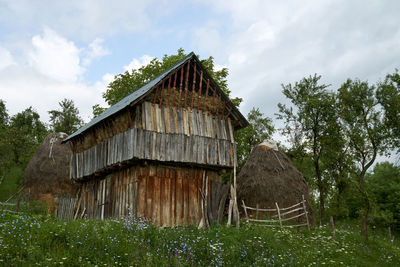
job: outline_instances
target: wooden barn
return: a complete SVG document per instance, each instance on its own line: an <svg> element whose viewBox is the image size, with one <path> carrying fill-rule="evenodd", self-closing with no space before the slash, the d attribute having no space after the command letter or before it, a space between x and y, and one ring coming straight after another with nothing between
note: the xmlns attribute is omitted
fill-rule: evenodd
<svg viewBox="0 0 400 267"><path fill-rule="evenodd" d="M170 226L196 224L221 220L229 186L221 183L220 173L230 172L236 163L236 150L233 132L248 125L247 121L207 72L197 57L192 52L171 68L141 88L126 97L68 137L64 142L70 142L73 151L70 169L71 178L82 185L78 196L75 214L79 217L84 215L89 218L100 219L125 216L140 216L151 220L158 226Z"/></svg>

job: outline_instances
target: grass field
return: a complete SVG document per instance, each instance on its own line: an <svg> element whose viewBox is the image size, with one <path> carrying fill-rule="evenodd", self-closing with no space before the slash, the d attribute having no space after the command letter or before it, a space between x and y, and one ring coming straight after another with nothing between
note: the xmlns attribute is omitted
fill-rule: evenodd
<svg viewBox="0 0 400 267"><path fill-rule="evenodd" d="M139 220L73 221L67 222L59 221L52 217L39 215L12 214L0 212L0 265L9 266L146 266L341 266L400 266L400 250L397 243L392 247L385 233L372 228L370 241L365 243L354 221L337 223L336 240L332 239L330 226L315 227L310 231L303 227L299 233L297 229L275 229L243 224L240 229L216 225L206 229L200 230L195 227L182 227L157 229L147 222Z"/></svg>

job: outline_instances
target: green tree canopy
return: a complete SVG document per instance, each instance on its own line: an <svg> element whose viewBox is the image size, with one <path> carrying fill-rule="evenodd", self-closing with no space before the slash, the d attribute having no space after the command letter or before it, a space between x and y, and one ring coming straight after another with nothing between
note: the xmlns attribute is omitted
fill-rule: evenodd
<svg viewBox="0 0 400 267"><path fill-rule="evenodd" d="M3 100L0 99L0 130L3 129L5 129L8 124L9 120L9 116L7 111L6 106Z"/></svg>
<svg viewBox="0 0 400 267"><path fill-rule="evenodd" d="M393 141L395 141L394 145L400 153L400 75L397 69L393 74L388 74L383 82L378 84L377 94L377 98L379 102L382 106L384 110L385 114L385 121L390 131L390 134L394 137Z"/></svg>
<svg viewBox="0 0 400 267"><path fill-rule="evenodd" d="M351 156L353 161L357 163L357 167L354 171L354 176L358 184L358 188L362 196L364 203L364 209L362 217L362 224L361 231L367 241L368 237L367 226L368 228L368 218L370 210L370 201L367 190L365 186L365 175L376 159L377 155L385 153L388 147L388 140L387 129L384 123L384 119L378 107L378 102L375 96L375 87L370 85L366 82L362 82L358 80L352 80L348 79L339 89L338 97L341 112L340 116L345 134L347 138L349 146L348 152Z"/></svg>
<svg viewBox="0 0 400 267"><path fill-rule="evenodd" d="M63 132L69 135L76 131L83 125L83 121L79 115L79 111L75 106L73 100L65 99L59 103L61 110L52 110L47 112L50 114L50 123L51 129L55 132Z"/></svg>
<svg viewBox="0 0 400 267"><path fill-rule="evenodd" d="M322 162L327 146L334 143L331 139L336 135L332 134L336 131L334 122L336 121L335 106L335 100L334 95L327 90L328 85L318 83L322 77L315 74L294 84L282 85L283 89L283 93L292 104L289 106L279 103L278 105L279 111L276 118L284 120L285 126L281 132L288 137L292 144L291 150L299 152L299 148L310 152L312 163L313 161L314 175L319 192L320 216L323 221L325 215L326 181L324 181ZM299 153L305 155L308 153Z"/></svg>
<svg viewBox="0 0 400 267"><path fill-rule="evenodd" d="M400 229L400 167L396 166L392 163L388 162L382 162L376 164L372 172L371 173L367 173L365 178L367 186L372 193L374 201L378 208L378 214L383 213L386 223L390 223L391 218L395 224L397 229Z"/></svg>
<svg viewBox="0 0 400 267"><path fill-rule="evenodd" d="M30 159L36 149L40 144L48 132L44 123L40 121L40 116L31 106L23 111L11 117L9 126L6 133L6 139L11 150L13 157L13 161L18 164L26 165Z"/></svg>

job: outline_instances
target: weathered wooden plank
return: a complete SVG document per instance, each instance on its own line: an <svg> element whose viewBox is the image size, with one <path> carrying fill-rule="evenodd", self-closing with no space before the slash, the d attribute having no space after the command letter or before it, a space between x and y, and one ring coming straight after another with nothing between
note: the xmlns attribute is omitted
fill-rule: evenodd
<svg viewBox="0 0 400 267"><path fill-rule="evenodd" d="M234 140L234 133L231 120L232 119L228 118L227 121L229 132L230 138L230 140L233 144Z"/></svg>
<svg viewBox="0 0 400 267"><path fill-rule="evenodd" d="M166 128L165 113L164 115L165 108L161 107L157 109L159 110L158 111L160 120L160 132L162 133L166 133Z"/></svg>
<svg viewBox="0 0 400 267"><path fill-rule="evenodd" d="M141 115L142 127L140 128L145 129L146 129L149 127L145 124L147 124L146 121L147 121L146 116L146 102L143 102L141 106Z"/></svg>
<svg viewBox="0 0 400 267"><path fill-rule="evenodd" d="M189 184L190 186L189 179L189 175L187 170L184 170L183 186L184 196L184 224L187 225L190 223L190 195Z"/></svg>
<svg viewBox="0 0 400 267"><path fill-rule="evenodd" d="M145 104L145 111L146 126L145 130L152 131L154 126L153 127L152 114L152 110L151 105L153 105L149 102L144 102Z"/></svg>
<svg viewBox="0 0 400 267"><path fill-rule="evenodd" d="M197 171L192 170L194 171L191 172L191 176L188 182L189 182L189 200L190 220L190 224L198 223L197 222L197 209L198 205L197 200L197 189L198 191L197 185L197 181L196 177Z"/></svg>
<svg viewBox="0 0 400 267"><path fill-rule="evenodd" d="M165 161L167 160L166 143L166 134L160 134L160 142L159 147L160 145L159 154L159 160L161 161Z"/></svg>
<svg viewBox="0 0 400 267"><path fill-rule="evenodd" d="M206 164L205 155L206 157L205 148L205 143L207 139L208 138L204 137L199 140L199 146L198 150L199 156L198 156L199 158L197 162L200 164Z"/></svg>
<svg viewBox="0 0 400 267"><path fill-rule="evenodd" d="M170 182L170 224L171 226L175 226L176 224L176 177L175 172L173 169L169 169L169 175L168 175Z"/></svg>
<svg viewBox="0 0 400 267"><path fill-rule="evenodd" d="M166 106L165 106L163 107L162 108L163 112L164 116L163 116L165 123L165 131L167 134L171 133L171 122L170 111L170 107Z"/></svg>
<svg viewBox="0 0 400 267"><path fill-rule="evenodd" d="M183 210L184 204L184 199L183 184L181 170L176 170L176 191L175 189L176 195L176 218L175 216L176 221L176 225L181 225L183 224L184 212L184 208Z"/></svg>
<svg viewBox="0 0 400 267"><path fill-rule="evenodd" d="M157 137L158 133L154 132L152 132L151 135L151 159L155 160L159 159L156 157L158 157L157 148Z"/></svg>
<svg viewBox="0 0 400 267"><path fill-rule="evenodd" d="M183 111L185 109L181 108L178 108L177 111L177 133L180 134L184 134L184 121L183 116L184 118Z"/></svg>
<svg viewBox="0 0 400 267"><path fill-rule="evenodd" d="M138 190L137 197L137 212L138 216L145 217L146 205L145 195L146 185L146 177L145 177L142 175L138 174L137 187L137 192Z"/></svg>
<svg viewBox="0 0 400 267"><path fill-rule="evenodd" d="M153 197L152 202L152 218L159 227L160 224L160 204L161 206L160 199L161 184L161 180L159 177L155 176L153 177L154 181Z"/></svg>
<svg viewBox="0 0 400 267"><path fill-rule="evenodd" d="M192 135L198 135L198 112L195 108L191 113L192 123L191 121L192 129Z"/></svg>
<svg viewBox="0 0 400 267"><path fill-rule="evenodd" d="M201 110L202 115L204 119L203 128L204 126L204 136L209 137L210 132L208 120L209 120L208 116L209 117L205 112L204 114Z"/></svg>
<svg viewBox="0 0 400 267"><path fill-rule="evenodd" d="M157 119L156 104L150 103L150 117L152 128L150 129L149 130L157 132L158 130L159 132L158 126Z"/></svg>
<svg viewBox="0 0 400 267"><path fill-rule="evenodd" d="M182 112L183 118L183 131L185 135L190 135L189 129L188 116L188 110L186 109L181 110L184 112Z"/></svg>
<svg viewBox="0 0 400 267"><path fill-rule="evenodd" d="M198 135L200 136L204 136L205 132L204 125L204 119L202 111L201 113L200 111L197 115L197 121Z"/></svg>
<svg viewBox="0 0 400 267"><path fill-rule="evenodd" d="M175 134L179 132L178 130L177 113L177 108L175 107L171 107L170 109L171 125L171 133L175 133Z"/></svg>

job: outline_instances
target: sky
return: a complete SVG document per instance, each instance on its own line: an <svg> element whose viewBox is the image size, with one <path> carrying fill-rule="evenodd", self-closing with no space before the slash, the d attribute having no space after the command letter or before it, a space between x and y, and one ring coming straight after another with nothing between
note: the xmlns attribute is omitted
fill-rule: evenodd
<svg viewBox="0 0 400 267"><path fill-rule="evenodd" d="M400 66L400 1L396 0L324 0L271 1L267 0L210 0L194 1L78 0L63 1L47 0L36 1L26 0L0 0L0 97L6 104L9 114L13 115L31 106L40 114L42 121L49 122L48 110L58 109L60 101L65 98L73 100L85 122L90 121L93 104L106 105L101 97L114 75L147 64L152 58L174 53L181 47L187 52L193 51L202 58L213 56L218 67L227 67L229 71L228 84L233 96L244 98L240 110L245 116L252 107L256 107L278 125L274 114L278 112L277 103L287 103L282 93L282 84L293 83L316 73L322 76L322 82L331 85L329 89L336 90L347 78L365 80L375 84Z"/></svg>

